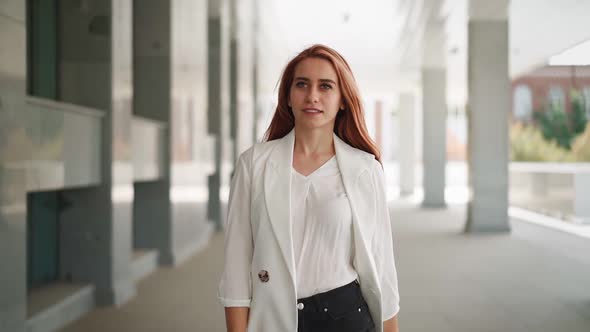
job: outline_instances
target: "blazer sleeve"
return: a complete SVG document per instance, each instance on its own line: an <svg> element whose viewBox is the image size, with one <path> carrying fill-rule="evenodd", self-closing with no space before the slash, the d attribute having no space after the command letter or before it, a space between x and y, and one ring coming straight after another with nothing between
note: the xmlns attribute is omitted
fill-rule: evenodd
<svg viewBox="0 0 590 332"><path fill-rule="evenodd" d="M386 197L384 172L380 163L374 159L373 170L373 177L374 187L376 191L376 211L377 223L373 237L372 246L377 271L381 287L382 301L382 316L384 321L394 317L398 313L400 308L399 303L398 279L395 264L391 223L390 215Z"/></svg>
<svg viewBox="0 0 590 332"><path fill-rule="evenodd" d="M253 241L250 216L251 174L251 149L241 154L237 162L231 182L225 231L224 258L223 272L218 289L218 297L224 307L249 307L251 300L251 266L253 250Z"/></svg>

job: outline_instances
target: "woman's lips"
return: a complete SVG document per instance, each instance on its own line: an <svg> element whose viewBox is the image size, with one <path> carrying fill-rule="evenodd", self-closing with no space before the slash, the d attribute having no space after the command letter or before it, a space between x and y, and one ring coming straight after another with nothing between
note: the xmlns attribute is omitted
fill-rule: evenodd
<svg viewBox="0 0 590 332"><path fill-rule="evenodd" d="M313 109L309 108L311 109L304 109L303 111L304 113L313 115L314 114L320 114L324 112L322 111L317 109Z"/></svg>

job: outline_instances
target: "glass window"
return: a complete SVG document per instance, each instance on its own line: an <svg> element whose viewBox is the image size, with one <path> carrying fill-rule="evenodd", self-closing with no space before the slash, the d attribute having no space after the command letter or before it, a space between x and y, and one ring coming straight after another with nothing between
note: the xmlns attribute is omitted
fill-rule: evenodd
<svg viewBox="0 0 590 332"><path fill-rule="evenodd" d="M514 89L513 104L513 110L515 119L522 121L530 121L532 118L532 111L533 113L532 104L532 94L530 88L526 85L519 85Z"/></svg>
<svg viewBox="0 0 590 332"><path fill-rule="evenodd" d="M559 110L564 111L565 101L565 94L563 88L559 86L554 85L549 88L548 97L548 103L550 108L554 110Z"/></svg>
<svg viewBox="0 0 590 332"><path fill-rule="evenodd" d="M56 0L29 0L27 4L28 16L27 22L28 38L28 94L33 96L56 100L57 96L57 7Z"/></svg>

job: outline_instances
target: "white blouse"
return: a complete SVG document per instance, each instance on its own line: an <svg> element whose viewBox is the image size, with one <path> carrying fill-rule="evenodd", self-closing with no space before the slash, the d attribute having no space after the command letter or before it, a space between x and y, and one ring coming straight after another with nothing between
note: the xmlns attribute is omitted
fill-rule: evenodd
<svg viewBox="0 0 590 332"><path fill-rule="evenodd" d="M296 282L297 298L304 298L348 284L357 278L357 274L353 267L352 216L350 205L343 184L337 161L335 156L306 177L292 168L291 205L291 222L293 238L293 245L296 268Z"/></svg>

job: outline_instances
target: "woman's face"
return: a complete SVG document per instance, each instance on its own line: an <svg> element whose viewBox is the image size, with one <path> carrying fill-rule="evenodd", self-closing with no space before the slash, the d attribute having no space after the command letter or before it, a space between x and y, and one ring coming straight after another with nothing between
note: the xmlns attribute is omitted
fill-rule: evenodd
<svg viewBox="0 0 590 332"><path fill-rule="evenodd" d="M289 95L289 105L292 109L295 120L295 125L309 129L328 127L333 130L334 125L337 113L343 106L340 88L336 72L331 63L327 60L316 58L308 58L303 60L296 66L294 78Z"/></svg>

